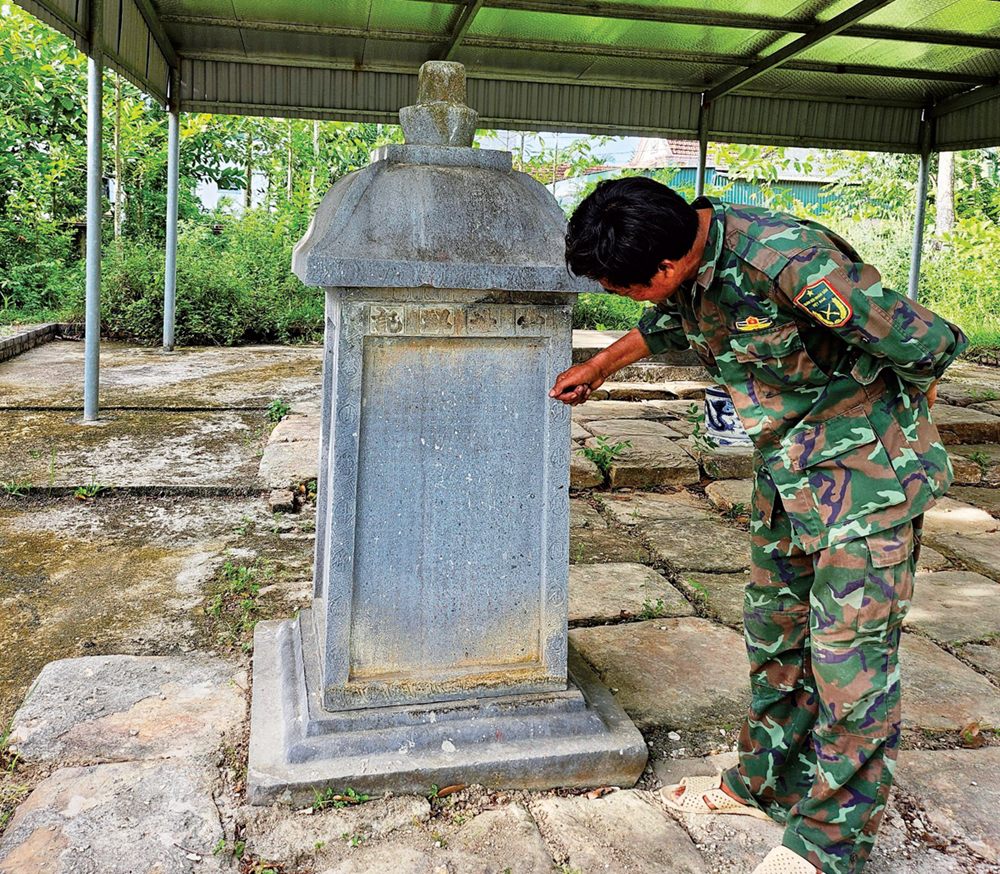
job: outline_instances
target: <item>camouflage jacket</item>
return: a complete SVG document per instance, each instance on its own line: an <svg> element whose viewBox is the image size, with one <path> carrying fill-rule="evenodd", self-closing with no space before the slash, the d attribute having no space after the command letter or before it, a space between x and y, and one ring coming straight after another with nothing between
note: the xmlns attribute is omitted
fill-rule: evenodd
<svg viewBox="0 0 1000 874"><path fill-rule="evenodd" d="M754 494L755 522L769 527L777 496L791 519L794 543L808 552L895 526L920 514L945 492L953 477L949 460L929 413L925 392L968 343L959 329L927 309L882 286L879 273L863 261L847 242L818 223L763 209L724 204L705 197L693 205L714 211L698 277L667 301L646 312L638 325L652 354L691 346L716 381L726 387L758 453Z"/></svg>

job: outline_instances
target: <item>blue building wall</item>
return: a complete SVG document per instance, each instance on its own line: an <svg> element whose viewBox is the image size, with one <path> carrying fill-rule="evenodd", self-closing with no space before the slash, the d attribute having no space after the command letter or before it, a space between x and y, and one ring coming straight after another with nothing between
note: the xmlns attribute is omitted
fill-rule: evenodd
<svg viewBox="0 0 1000 874"><path fill-rule="evenodd" d="M792 197L819 212L823 212L826 207L836 201L836 195L822 190L828 183L822 180L793 180L785 181L780 179L771 184L772 189L789 191ZM741 180L736 180L733 185L722 197L724 202L751 205L759 204L760 186ZM676 169L669 183L672 187L694 189L698 170L692 167ZM710 167L706 171L706 186L723 186L729 182L728 176Z"/></svg>

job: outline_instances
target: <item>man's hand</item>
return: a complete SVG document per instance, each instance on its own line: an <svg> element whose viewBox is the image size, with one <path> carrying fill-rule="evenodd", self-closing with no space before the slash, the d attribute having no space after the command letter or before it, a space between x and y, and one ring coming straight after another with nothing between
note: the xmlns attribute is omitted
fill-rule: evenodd
<svg viewBox="0 0 1000 874"><path fill-rule="evenodd" d="M933 406L937 397L937 388L938 382L936 379L928 389L925 394L927 399L929 408Z"/></svg>
<svg viewBox="0 0 1000 874"><path fill-rule="evenodd" d="M605 379L599 368L591 359L583 363L572 367L558 376L549 396L573 406L586 402L592 392L601 386Z"/></svg>

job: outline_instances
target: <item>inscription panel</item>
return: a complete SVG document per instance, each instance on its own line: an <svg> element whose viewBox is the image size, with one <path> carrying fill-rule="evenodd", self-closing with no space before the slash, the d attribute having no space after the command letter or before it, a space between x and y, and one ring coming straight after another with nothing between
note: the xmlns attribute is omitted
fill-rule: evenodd
<svg viewBox="0 0 1000 874"><path fill-rule="evenodd" d="M350 645L350 679L361 682L386 678L405 685L407 676L423 681L489 672L493 668L538 670L544 661L542 623L550 593L545 591L547 499L545 470L548 421L548 341L543 338L446 339L369 336L364 342L358 490Z"/></svg>

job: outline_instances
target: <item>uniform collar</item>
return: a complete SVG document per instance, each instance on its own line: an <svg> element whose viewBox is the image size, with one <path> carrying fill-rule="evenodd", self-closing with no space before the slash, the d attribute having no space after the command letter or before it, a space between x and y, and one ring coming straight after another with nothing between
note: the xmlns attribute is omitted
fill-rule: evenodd
<svg viewBox="0 0 1000 874"><path fill-rule="evenodd" d="M713 213L711 218L704 251L699 269L695 281L703 290L707 290L713 281L717 262L722 251L724 238L725 222L725 206L719 198L705 196L698 198L691 204L694 209L712 209Z"/></svg>

